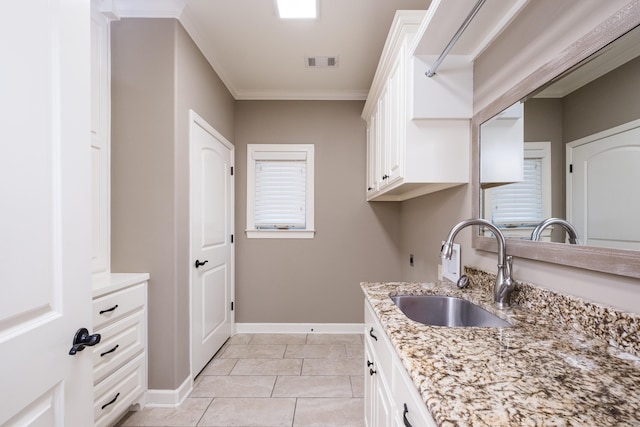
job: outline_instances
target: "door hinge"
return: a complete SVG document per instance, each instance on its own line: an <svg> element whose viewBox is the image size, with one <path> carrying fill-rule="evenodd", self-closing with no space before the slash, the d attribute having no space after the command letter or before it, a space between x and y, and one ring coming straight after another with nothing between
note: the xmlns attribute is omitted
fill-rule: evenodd
<svg viewBox="0 0 640 427"><path fill-rule="evenodd" d="M231 243L234 243L234 236L235 235L231 234Z"/></svg>
<svg viewBox="0 0 640 427"><path fill-rule="evenodd" d="M235 175L234 174L234 168L232 165L230 169L231 176Z"/></svg>
<svg viewBox="0 0 640 427"><path fill-rule="evenodd" d="M234 303L232 300L231 305L231 311L234 311Z"/></svg>
<svg viewBox="0 0 640 427"><path fill-rule="evenodd" d="M569 167L569 173L573 173L573 164L570 164Z"/></svg>

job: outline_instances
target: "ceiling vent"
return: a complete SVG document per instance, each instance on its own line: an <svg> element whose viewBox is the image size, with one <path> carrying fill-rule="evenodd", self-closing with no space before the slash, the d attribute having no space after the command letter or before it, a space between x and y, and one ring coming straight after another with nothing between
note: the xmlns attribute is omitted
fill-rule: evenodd
<svg viewBox="0 0 640 427"><path fill-rule="evenodd" d="M306 67L313 68L336 68L338 65L338 56L317 56L315 57L306 57L305 60Z"/></svg>

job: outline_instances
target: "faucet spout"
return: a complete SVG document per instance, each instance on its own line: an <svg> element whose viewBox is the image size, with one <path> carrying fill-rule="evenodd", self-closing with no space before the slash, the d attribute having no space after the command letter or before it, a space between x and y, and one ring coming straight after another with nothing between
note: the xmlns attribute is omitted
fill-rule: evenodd
<svg viewBox="0 0 640 427"><path fill-rule="evenodd" d="M537 242L540 238L542 231L549 226L555 224L562 226L565 230L570 244L579 244L578 239L577 232L575 228L572 224L565 220L560 218L547 218L539 224L536 227L533 231L530 239Z"/></svg>
<svg viewBox="0 0 640 427"><path fill-rule="evenodd" d="M488 221L480 218L475 218L462 221L454 226L450 231L442 247L441 254L444 258L450 259L452 255L452 248L454 240L459 231L466 227L474 225L482 226L491 230L497 240L498 246L498 270L494 290L494 300L498 308L505 308L510 305L509 300L510 295L515 285L511 278L512 266L512 257L506 255L506 244L504 235L495 225Z"/></svg>

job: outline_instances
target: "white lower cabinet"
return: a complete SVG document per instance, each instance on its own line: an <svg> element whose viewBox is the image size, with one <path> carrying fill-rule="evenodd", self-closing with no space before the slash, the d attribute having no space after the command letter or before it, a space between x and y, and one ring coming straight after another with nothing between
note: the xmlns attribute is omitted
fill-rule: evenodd
<svg viewBox="0 0 640 427"><path fill-rule="evenodd" d="M365 426L370 427L401 426L406 427L436 427L435 422L428 412L422 399L385 334L369 303L365 301Z"/></svg>
<svg viewBox="0 0 640 427"><path fill-rule="evenodd" d="M93 314L94 319L93 332L101 334L101 341L92 348L94 364L93 374L94 386L94 425L98 427L111 426L134 405L144 406L145 394L147 390L147 274L110 274L94 285Z"/></svg>

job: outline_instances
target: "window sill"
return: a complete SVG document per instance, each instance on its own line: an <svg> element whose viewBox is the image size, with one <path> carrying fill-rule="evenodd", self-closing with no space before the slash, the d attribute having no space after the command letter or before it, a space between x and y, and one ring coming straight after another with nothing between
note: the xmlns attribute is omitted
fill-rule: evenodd
<svg viewBox="0 0 640 427"><path fill-rule="evenodd" d="M263 238L306 239L310 239L314 238L315 234L315 230L257 230L254 229L250 230L245 230L247 238Z"/></svg>

